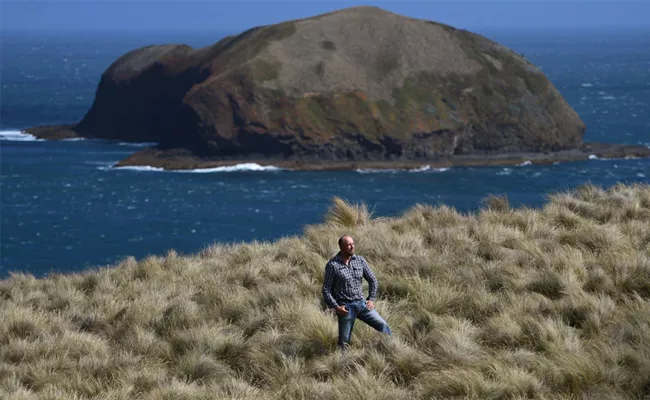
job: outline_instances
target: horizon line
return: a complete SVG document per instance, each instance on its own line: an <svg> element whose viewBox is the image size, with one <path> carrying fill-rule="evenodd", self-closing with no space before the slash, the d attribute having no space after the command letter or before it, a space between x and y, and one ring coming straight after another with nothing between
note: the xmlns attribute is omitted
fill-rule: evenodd
<svg viewBox="0 0 650 400"><path fill-rule="evenodd" d="M0 33L59 33L63 34L68 33L111 33L115 34L124 33L220 33L228 35L237 35L251 29L267 25L261 25L259 26L251 26L246 28L236 29L189 28L173 29L168 29L164 28L146 29L137 28L129 29L120 28L116 29L73 28L69 29L51 29L45 28L41 29L27 28L0 28ZM595 32L600 31L607 32L611 32L612 30L625 32L650 30L650 25L634 25L622 26L607 25L603 26L556 26L552 27L534 26L475 26L471 27L451 26L454 28L461 30L475 31L479 30L490 31L510 31L553 32Z"/></svg>

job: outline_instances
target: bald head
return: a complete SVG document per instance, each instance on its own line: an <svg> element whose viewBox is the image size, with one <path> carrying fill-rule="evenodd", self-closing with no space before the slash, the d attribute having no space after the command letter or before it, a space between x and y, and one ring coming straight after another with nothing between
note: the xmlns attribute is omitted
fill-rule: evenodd
<svg viewBox="0 0 650 400"><path fill-rule="evenodd" d="M345 257L349 257L353 255L354 254L355 246L354 240L351 236L347 235L345 235L340 238L338 242L341 255Z"/></svg>

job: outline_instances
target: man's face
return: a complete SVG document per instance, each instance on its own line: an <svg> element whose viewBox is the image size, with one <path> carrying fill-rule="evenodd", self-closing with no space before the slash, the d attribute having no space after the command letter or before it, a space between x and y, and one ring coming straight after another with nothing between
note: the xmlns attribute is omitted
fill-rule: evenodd
<svg viewBox="0 0 650 400"><path fill-rule="evenodd" d="M341 252L348 255L353 255L355 250L355 245L354 241L351 237L347 236L342 239L342 242L340 248Z"/></svg>

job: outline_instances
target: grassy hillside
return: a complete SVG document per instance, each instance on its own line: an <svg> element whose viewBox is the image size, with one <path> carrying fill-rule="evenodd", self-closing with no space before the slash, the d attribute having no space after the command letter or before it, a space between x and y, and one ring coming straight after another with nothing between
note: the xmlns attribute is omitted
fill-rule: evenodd
<svg viewBox="0 0 650 400"><path fill-rule="evenodd" d="M210 246L198 254L182 256L173 251L141 260L130 258L115 267L40 279L15 274L0 283L0 399L132 399L276 398L281 399L383 399L442 398L634 399L650 395L650 185L617 186L605 191L592 185L552 196L542 209L510 209L505 198L488 198L483 211L465 216L448 207L415 206L398 218L371 218L365 208L335 200L324 224L307 227L302 235L268 243ZM367 257L380 281L378 309L390 324L395 337L387 338L358 323L355 329L351 351L342 356L336 349L336 317L323 309L320 293L325 261L336 252L336 239L345 232L355 237L359 253Z"/></svg>

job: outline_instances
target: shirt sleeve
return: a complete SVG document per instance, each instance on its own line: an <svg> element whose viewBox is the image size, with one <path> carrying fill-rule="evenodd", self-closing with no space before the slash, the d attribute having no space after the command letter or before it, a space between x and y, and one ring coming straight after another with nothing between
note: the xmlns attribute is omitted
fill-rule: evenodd
<svg viewBox="0 0 650 400"><path fill-rule="evenodd" d="M325 302L329 308L337 307L338 305L332 294L332 288L334 283L335 277L332 263L327 263L325 270L325 274L322 291L323 297Z"/></svg>
<svg viewBox="0 0 650 400"><path fill-rule="evenodd" d="M366 260L362 258L363 264L363 276L369 283L369 295L367 300L375 301L376 299L378 287L378 282L375 276L371 270Z"/></svg>

